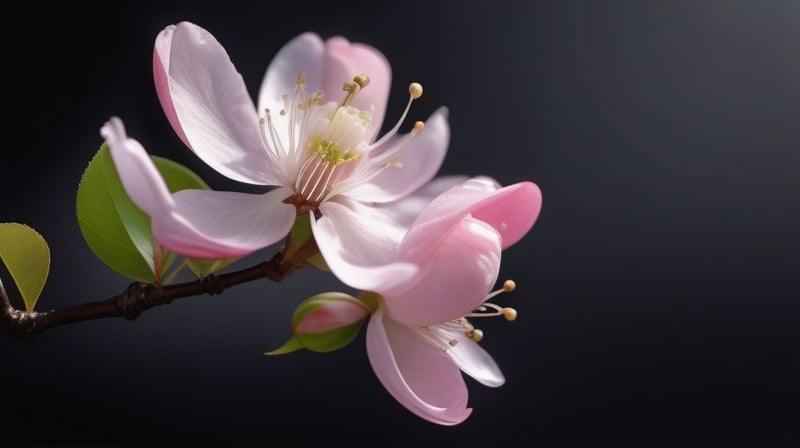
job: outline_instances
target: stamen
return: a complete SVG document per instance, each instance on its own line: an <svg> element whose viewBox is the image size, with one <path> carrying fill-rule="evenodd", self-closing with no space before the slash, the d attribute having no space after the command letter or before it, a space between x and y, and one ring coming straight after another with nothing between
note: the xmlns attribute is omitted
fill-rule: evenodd
<svg viewBox="0 0 800 448"><path fill-rule="evenodd" d="M322 201L334 196L350 190L358 186L370 181L387 168L402 168L402 162L392 161L388 161L373 171L368 175L353 181L343 182L336 185Z"/></svg>
<svg viewBox="0 0 800 448"><path fill-rule="evenodd" d="M479 329L474 329L467 332L466 335L472 339L477 342L479 342L483 339L484 335L483 331Z"/></svg>
<svg viewBox="0 0 800 448"><path fill-rule="evenodd" d="M503 309L503 315L506 319L508 321L512 321L516 320L518 314L516 310L513 308L507 307Z"/></svg>
<svg viewBox="0 0 800 448"><path fill-rule="evenodd" d="M418 83L411 83L409 87L409 100L402 115L394 127L376 142L371 145L371 148L376 148L387 141L390 138L396 134L406 117L414 100L419 98L422 94L422 86Z"/></svg>
<svg viewBox="0 0 800 448"><path fill-rule="evenodd" d="M358 74L353 78L353 82L343 84L343 91L348 92L341 104L342 107L348 106L352 100L362 88L366 87L369 83L369 77L365 74Z"/></svg>
<svg viewBox="0 0 800 448"><path fill-rule="evenodd" d="M272 124L269 109L265 109L265 117L259 118L259 129L262 142L268 153L270 153L273 158L278 157L278 151L284 151L280 143L280 139L276 137L276 133ZM267 131L269 132L269 136L267 136Z"/></svg>
<svg viewBox="0 0 800 448"><path fill-rule="evenodd" d="M421 97L423 92L423 88L421 84L416 82L414 82L409 85L409 93L412 98L413 99L417 99Z"/></svg>
<svg viewBox="0 0 800 448"><path fill-rule="evenodd" d="M516 288L516 283L512 280L506 280L503 284L502 288L488 294L483 304L475 308L472 312L465 315L465 317L489 317L502 316L508 321L514 321L518 317L518 313L516 309L508 307L501 307L493 303L487 301L504 292L513 292Z"/></svg>

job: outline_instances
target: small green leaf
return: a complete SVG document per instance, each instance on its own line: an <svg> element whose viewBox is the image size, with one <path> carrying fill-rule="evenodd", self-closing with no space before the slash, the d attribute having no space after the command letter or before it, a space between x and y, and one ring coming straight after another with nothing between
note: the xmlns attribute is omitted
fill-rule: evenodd
<svg viewBox="0 0 800 448"><path fill-rule="evenodd" d="M110 267L126 277L145 282L152 282L154 277L153 256L153 245L149 227L149 217L136 207L126 194L117 173L106 143L104 143L87 167L82 176L77 193L76 209L80 229L88 245L98 258Z"/></svg>
<svg viewBox="0 0 800 448"><path fill-rule="evenodd" d="M201 279L228 266L232 263L240 259L242 257L232 257L234 258L218 259L196 259L186 258L186 264L195 276Z"/></svg>
<svg viewBox="0 0 800 448"><path fill-rule="evenodd" d="M358 334L359 330L366 320L365 318L352 324L322 333L308 334L296 334L295 337L304 348L317 352L329 352L338 350L348 345L355 339Z"/></svg>
<svg viewBox="0 0 800 448"><path fill-rule="evenodd" d="M151 234L149 217L131 201L124 189L106 143L105 142L85 170L78 189L76 209L80 228L86 242L97 257L113 269L125 276L139 281L150 282L154 280L154 253L155 245ZM172 192L188 188L208 189L209 187L191 170L170 160L153 156L153 161ZM175 254L162 249L162 278L174 260Z"/></svg>
<svg viewBox="0 0 800 448"><path fill-rule="evenodd" d="M291 353L298 350L305 348L296 336L292 336L289 340L280 347L272 351L264 353L267 355L281 355Z"/></svg>
<svg viewBox="0 0 800 448"><path fill-rule="evenodd" d="M49 274L50 262L50 252L47 243L39 233L26 225L15 223L1 223L0 228L0 257L11 275L23 299L27 311L32 313Z"/></svg>

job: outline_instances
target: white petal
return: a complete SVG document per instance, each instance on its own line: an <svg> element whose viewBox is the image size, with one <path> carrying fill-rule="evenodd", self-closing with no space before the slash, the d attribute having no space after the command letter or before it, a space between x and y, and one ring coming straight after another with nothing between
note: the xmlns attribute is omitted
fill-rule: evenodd
<svg viewBox="0 0 800 448"><path fill-rule="evenodd" d="M463 333L454 333L453 336L457 341L455 345L449 348L446 353L459 367L463 371L482 384L491 387L497 387L501 386L505 383L505 379L499 367L489 353L482 348L478 343L468 337Z"/></svg>
<svg viewBox="0 0 800 448"><path fill-rule="evenodd" d="M440 168L448 148L450 134L446 116L446 109L441 108L428 119L424 129L417 134L393 139L375 151L382 151L380 155L366 161L352 177L356 183L359 176L368 176L376 170L383 170L368 182L362 184L346 192L349 197L362 201L379 202L390 202L401 198L413 192L431 180ZM391 146L403 145L397 150L392 150ZM389 146L384 153L383 146ZM397 165L384 168L388 164Z"/></svg>
<svg viewBox="0 0 800 448"><path fill-rule="evenodd" d="M186 256L197 258L223 258L245 255L268 246L278 241L288 233L294 221L296 211L294 206L282 203L282 200L291 195L291 191L280 187L265 194L254 194L200 190L182 190L174 194L175 207L173 213L166 216L153 217L152 222L153 233L158 242L173 251Z"/></svg>
<svg viewBox="0 0 800 448"><path fill-rule="evenodd" d="M323 64L325 45L317 34L307 32L296 37L283 46L271 61L262 81L258 99L258 111L260 112L267 108L278 111L284 107L282 95L288 95L290 99L294 93L298 74L303 71L306 75L306 85L309 93L322 88Z"/></svg>
<svg viewBox="0 0 800 448"><path fill-rule="evenodd" d="M151 216L168 215L174 204L166 184L148 154L139 142L127 136L122 120L117 117L112 117L101 129L100 133L107 141L112 158L126 192L133 202L146 213Z"/></svg>
<svg viewBox="0 0 800 448"><path fill-rule="evenodd" d="M412 286L417 269L414 265L393 262L398 242L403 234L403 230L396 227L377 210L343 198L341 201L327 201L320 206L322 217L315 219L312 215L312 230L321 253L329 267L339 280L353 288L378 292L382 294L406 289Z"/></svg>
<svg viewBox="0 0 800 448"><path fill-rule="evenodd" d="M280 181L274 169L275 162L268 154L261 140L258 115L241 76L236 70L225 50L209 32L198 26L187 22L181 22L173 28L168 28L159 35L156 45L156 58L168 72L168 96L160 95L165 112L173 125L172 112L177 117L178 133L183 134L188 145L204 162L225 176L241 182L266 185L278 185ZM163 101L167 96L171 102ZM159 73L156 68L155 73L158 78ZM169 49L167 58L165 48Z"/></svg>
<svg viewBox="0 0 800 448"><path fill-rule="evenodd" d="M467 401L467 389L459 369L441 350L419 337L412 331L395 323L383 315L383 311L379 308L373 315L368 325L366 337L368 357L376 375L387 390L398 402L415 414L431 422L443 425L454 425L462 422L470 415L471 409L466 407Z"/></svg>

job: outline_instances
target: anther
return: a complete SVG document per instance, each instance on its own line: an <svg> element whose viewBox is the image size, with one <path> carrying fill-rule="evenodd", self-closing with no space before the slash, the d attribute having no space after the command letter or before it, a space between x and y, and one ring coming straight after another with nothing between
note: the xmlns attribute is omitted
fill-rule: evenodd
<svg viewBox="0 0 800 448"><path fill-rule="evenodd" d="M509 321L513 321L517 318L518 314L516 310L514 308L506 307L507 308L503 308L502 313L506 320Z"/></svg>
<svg viewBox="0 0 800 448"><path fill-rule="evenodd" d="M474 340L474 341L479 342L483 339L484 335L483 331L479 329L474 329L467 332L467 336Z"/></svg>
<svg viewBox="0 0 800 448"><path fill-rule="evenodd" d="M421 84L419 83L414 82L409 85L409 93L412 99L417 99L421 97L423 93L423 88Z"/></svg>
<svg viewBox="0 0 800 448"><path fill-rule="evenodd" d="M509 279L504 282L502 290L506 292L511 292L515 290L516 288L516 284L514 281Z"/></svg>
<svg viewBox="0 0 800 448"><path fill-rule="evenodd" d="M358 74L353 78L353 82L343 84L343 90L348 93L342 102L340 106L348 106L352 100L362 88L366 87L369 83L369 77L365 74Z"/></svg>
<svg viewBox="0 0 800 448"><path fill-rule="evenodd" d="M302 85L306 83L307 76L305 72L299 72L296 79L296 84L298 85Z"/></svg>
<svg viewBox="0 0 800 448"><path fill-rule="evenodd" d="M454 339L450 339L448 342L448 344L452 347L457 345L458 341L459 340Z"/></svg>
<svg viewBox="0 0 800 448"><path fill-rule="evenodd" d="M365 74L358 74L353 78L353 82L359 86L361 88L362 88L366 87L369 83L369 77Z"/></svg>
<svg viewBox="0 0 800 448"><path fill-rule="evenodd" d="M412 132L415 133L417 133L424 129L425 125L424 122L420 121L416 121L413 126Z"/></svg>

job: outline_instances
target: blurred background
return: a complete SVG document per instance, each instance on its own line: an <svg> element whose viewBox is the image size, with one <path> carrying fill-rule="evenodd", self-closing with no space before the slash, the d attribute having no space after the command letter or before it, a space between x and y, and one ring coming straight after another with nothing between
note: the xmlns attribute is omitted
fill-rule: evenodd
<svg viewBox="0 0 800 448"><path fill-rule="evenodd" d="M411 120L424 119L440 105L449 106L452 141L441 174L491 175L505 185L530 179L543 190L544 210L530 234L505 253L500 277L516 279L518 290L497 300L521 313L513 324L497 319L482 322L484 342L507 376L506 385L491 390L467 378L473 415L458 427L441 427L419 419L393 400L374 376L366 356L363 333L347 349L327 354L304 352L273 358L262 354L285 342L294 306L310 294L343 288L329 276L303 270L276 285L265 280L233 288L220 295L183 299L144 313L138 320L108 319L52 329L28 342L0 337L0 445L147 445L169 443L269 446L286 437L291 447L333 443L384 446L716 446L795 446L800 440L800 317L798 169L800 165L800 3L795 1L545 2L227 2L0 2L0 142L0 221L26 222L49 241L54 263L38 308L45 309L104 299L122 291L129 282L96 259L83 241L73 212L79 177L101 143L99 128L112 114L124 118L128 131L151 152L186 164L218 189L247 190L207 168L176 137L159 106L152 81L152 45L162 28L187 19L206 28L223 44L254 96L271 57L293 36L311 29L325 38L339 35L380 48L392 63L394 82L386 120L395 121L404 107L408 82L422 82L426 94L412 107ZM274 248L241 260L241 268L268 258Z"/></svg>

